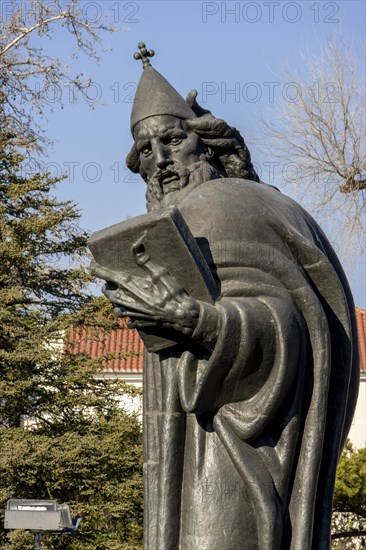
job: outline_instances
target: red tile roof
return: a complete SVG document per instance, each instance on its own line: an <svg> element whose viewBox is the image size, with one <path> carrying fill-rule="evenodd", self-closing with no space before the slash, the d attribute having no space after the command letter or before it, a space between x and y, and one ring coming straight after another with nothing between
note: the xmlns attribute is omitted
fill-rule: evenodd
<svg viewBox="0 0 366 550"><path fill-rule="evenodd" d="M69 344L71 343L73 353L85 353L91 357L95 358L107 353L117 354L115 358L105 362L103 372L131 373L142 373L142 368L143 359L142 355L143 349L143 343L136 330L132 330L125 328L114 330L108 333L102 330L98 330L86 327L84 328L70 329L67 339ZM361 372L366 372L366 311L360 308L356 308L356 318L357 322L360 352L360 366Z"/></svg>
<svg viewBox="0 0 366 550"><path fill-rule="evenodd" d="M86 354L93 358L97 358L105 354L112 354L116 356L111 359L106 360L103 367L103 372L126 373L142 373L143 349L143 343L136 330L131 330L125 327L107 332L101 329L97 329L90 327L81 327L73 329L69 329L65 345L72 353L79 354Z"/></svg>
<svg viewBox="0 0 366 550"><path fill-rule="evenodd" d="M356 316L358 331L359 346L360 356L360 368L361 372L366 372L366 310L356 307Z"/></svg>

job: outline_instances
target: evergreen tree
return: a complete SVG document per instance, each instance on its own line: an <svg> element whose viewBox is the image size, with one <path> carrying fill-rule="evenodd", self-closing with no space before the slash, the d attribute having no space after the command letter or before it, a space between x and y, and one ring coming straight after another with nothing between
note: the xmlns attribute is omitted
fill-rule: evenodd
<svg viewBox="0 0 366 550"><path fill-rule="evenodd" d="M8 498L52 498L69 504L72 514L83 517L81 529L76 537L48 536L45 544L48 549L60 548L101 550L139 547L141 539L142 500L141 481L141 431L138 419L122 411L118 404L120 394L137 392L119 381L108 380L96 376L105 357L94 360L87 356L74 354L72 349L63 350L62 342L68 325L90 325L107 330L116 327L116 322L110 314L110 306L101 299L93 299L88 291L89 276L82 262L86 252L86 234L78 226L79 213L72 201L60 201L51 195L58 180L47 174L25 172L25 158L18 137L8 131L6 122L0 134L0 428L0 512L4 510ZM0 548L12 550L34 548L34 535L21 532L0 531Z"/></svg>
<svg viewBox="0 0 366 550"><path fill-rule="evenodd" d="M334 541L331 549L336 550L346 549L349 550L355 550L366 547L366 448L355 450L348 439L338 466L334 497L333 530L332 540Z"/></svg>

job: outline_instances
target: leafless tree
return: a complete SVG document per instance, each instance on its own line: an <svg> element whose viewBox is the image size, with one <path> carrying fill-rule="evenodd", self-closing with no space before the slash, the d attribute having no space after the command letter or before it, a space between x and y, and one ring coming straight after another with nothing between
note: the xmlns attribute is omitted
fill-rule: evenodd
<svg viewBox="0 0 366 550"><path fill-rule="evenodd" d="M340 512L334 511L332 518L332 550L358 550L365 547L366 537L366 518L350 512Z"/></svg>
<svg viewBox="0 0 366 550"><path fill-rule="evenodd" d="M78 0L54 0L50 3L46 0L28 0L24 2L5 0L2 6L0 49L0 102L2 121L20 138L30 151L40 152L48 141L39 122L41 117L45 115L48 101L47 90L65 90L65 85L73 86L80 91L86 91L91 81L81 73L75 73L57 55L48 55L46 37L50 38L56 25L64 27L65 39L71 36L76 44L75 57L82 53L98 61L101 48L100 35L102 31L112 31L117 30L99 15L88 19L88 13L79 5Z"/></svg>
<svg viewBox="0 0 366 550"><path fill-rule="evenodd" d="M287 94L273 117L273 111L262 117L266 148L269 144L274 155L288 162L294 162L294 177L288 178L297 198L333 231L333 235L346 251L352 244L363 249L365 234L366 179L365 118L365 81L361 66L352 55L351 49L335 39L328 39L319 56L303 55L301 67L295 72L284 69L279 76L286 85Z"/></svg>

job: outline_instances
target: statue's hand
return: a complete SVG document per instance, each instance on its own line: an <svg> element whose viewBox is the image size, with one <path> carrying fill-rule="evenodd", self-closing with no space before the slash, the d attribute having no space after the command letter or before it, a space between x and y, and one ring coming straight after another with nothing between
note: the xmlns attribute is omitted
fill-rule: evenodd
<svg viewBox="0 0 366 550"><path fill-rule="evenodd" d="M109 282L103 288L103 293L114 303L123 307L122 315L130 317L137 328L142 327L148 322L153 322L169 328L173 328L187 335L191 335L194 331L198 321L200 308L199 302L187 294L183 288L168 272L165 268L154 263L145 252L139 252L138 245L134 250L135 261L142 267L146 274L144 278L132 278L120 272L107 269L95 263L90 270L92 274Z"/></svg>

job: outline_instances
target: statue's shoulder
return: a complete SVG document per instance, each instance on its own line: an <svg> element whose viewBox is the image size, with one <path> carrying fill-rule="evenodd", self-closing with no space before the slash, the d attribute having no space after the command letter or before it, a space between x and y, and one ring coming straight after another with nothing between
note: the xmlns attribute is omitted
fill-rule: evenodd
<svg viewBox="0 0 366 550"><path fill-rule="evenodd" d="M192 190L177 206L195 235L205 232L206 228L214 224L216 228L231 228L233 235L239 226L244 231L269 236L270 233L283 234L287 232L299 232L307 239L316 240L321 231L311 216L296 202L276 188L265 183L237 178L223 178L205 182Z"/></svg>
<svg viewBox="0 0 366 550"><path fill-rule="evenodd" d="M264 184L237 178L221 178L215 180L211 180L197 186L177 205L179 209L194 235L206 235L210 232L211 238L218 240L216 233L224 232L234 239L240 228L242 238L249 239L248 232L263 232L272 218L284 209L277 202L277 196L281 198L281 193L272 187Z"/></svg>
<svg viewBox="0 0 366 550"><path fill-rule="evenodd" d="M220 211L235 207L240 207L242 213L246 211L250 212L253 208L263 207L264 203L268 202L272 203L277 201L280 197L284 197L277 188L267 184L239 178L221 178L205 182L194 188L183 200L178 206L184 210L192 208L198 209Z"/></svg>

